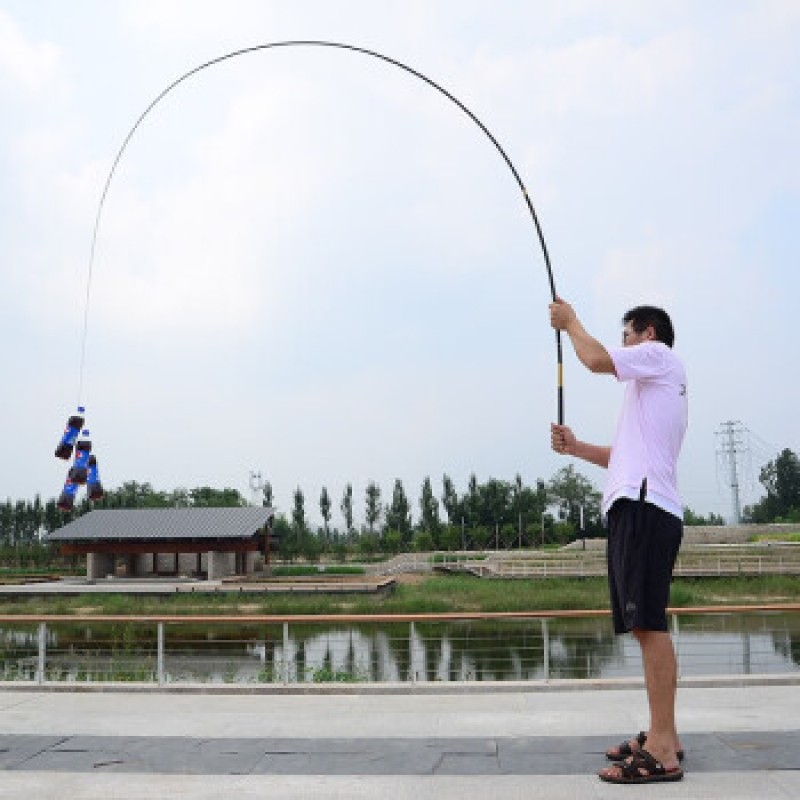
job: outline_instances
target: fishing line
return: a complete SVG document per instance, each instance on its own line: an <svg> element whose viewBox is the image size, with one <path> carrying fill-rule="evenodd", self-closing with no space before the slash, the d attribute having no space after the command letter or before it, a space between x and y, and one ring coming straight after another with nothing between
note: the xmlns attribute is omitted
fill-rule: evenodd
<svg viewBox="0 0 800 800"><path fill-rule="evenodd" d="M521 191L533 222L544 259L552 298L555 302L557 296L549 254L539 220L527 190L516 168L496 138L476 115L451 93L422 73L399 61L372 50L344 43L321 40L290 40L267 43L232 51L201 64L184 73L165 88L145 109L129 131L115 157L103 188L95 219L90 250L84 312L79 374L78 405L82 405L85 369L91 287L99 228L103 210L112 180L121 159L128 145L141 124L159 102L182 83L203 70L240 56L265 50L299 46L332 48L367 55L399 68L423 81L446 97L474 122L490 140L505 162ZM556 329L557 371L557 403L559 424L563 424L564 412L563 389L563 362L561 332Z"/></svg>

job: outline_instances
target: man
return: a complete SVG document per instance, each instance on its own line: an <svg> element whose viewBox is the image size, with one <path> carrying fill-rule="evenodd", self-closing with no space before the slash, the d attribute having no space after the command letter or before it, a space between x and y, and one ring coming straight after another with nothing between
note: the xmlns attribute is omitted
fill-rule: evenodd
<svg viewBox="0 0 800 800"><path fill-rule="evenodd" d="M677 665L666 617L672 571L683 533L681 500L677 490L676 465L687 425L687 383L683 364L673 351L674 333L669 316L662 309L650 306L636 307L625 314L622 347L608 349L587 333L572 307L560 298L550 305L551 327L567 332L580 362L593 373L611 375L625 384L625 396L612 446L598 446L578 440L569 426L551 425L552 448L558 453L574 456L608 469L602 508L608 523L607 559L612 610L615 634L632 632L641 649L650 714L649 730L607 752L607 758L618 763L599 772L599 778L611 783L638 783L679 780L684 776L679 764L682 753L675 723Z"/></svg>

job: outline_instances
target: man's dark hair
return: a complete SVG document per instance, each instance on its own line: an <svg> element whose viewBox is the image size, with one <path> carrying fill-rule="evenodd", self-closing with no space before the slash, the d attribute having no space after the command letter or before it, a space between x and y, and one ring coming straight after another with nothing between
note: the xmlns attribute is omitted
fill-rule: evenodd
<svg viewBox="0 0 800 800"><path fill-rule="evenodd" d="M655 332L655 339L672 348L674 343L675 335L670 317L663 309L652 306L638 306L628 311L623 318L623 324L630 323L633 330L637 333L643 333L648 327L652 326Z"/></svg>

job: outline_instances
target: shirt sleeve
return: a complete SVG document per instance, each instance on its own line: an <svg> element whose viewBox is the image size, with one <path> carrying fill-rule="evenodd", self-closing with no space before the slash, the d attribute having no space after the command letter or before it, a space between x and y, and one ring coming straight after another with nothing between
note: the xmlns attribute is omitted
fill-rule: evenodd
<svg viewBox="0 0 800 800"><path fill-rule="evenodd" d="M643 342L643 343L627 347L612 348L608 350L610 356L614 364L616 375L619 381L623 382L632 381L645 381L657 379L665 374L669 369L669 361L665 350L667 346L659 342Z"/></svg>

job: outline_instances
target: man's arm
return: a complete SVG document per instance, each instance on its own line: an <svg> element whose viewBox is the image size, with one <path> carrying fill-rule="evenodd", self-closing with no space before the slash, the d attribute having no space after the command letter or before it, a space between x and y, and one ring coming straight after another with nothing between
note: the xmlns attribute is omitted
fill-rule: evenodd
<svg viewBox="0 0 800 800"><path fill-rule="evenodd" d="M575 352L579 360L593 373L616 375L614 364L606 348L597 340L588 334L579 320L572 306L559 298L549 306L551 324L554 329L566 331L570 337Z"/></svg>
<svg viewBox="0 0 800 800"><path fill-rule="evenodd" d="M607 468L610 460L611 448L607 446L601 446L579 441L568 426L551 424L551 438L552 448L555 452L566 455L571 455L601 467Z"/></svg>

